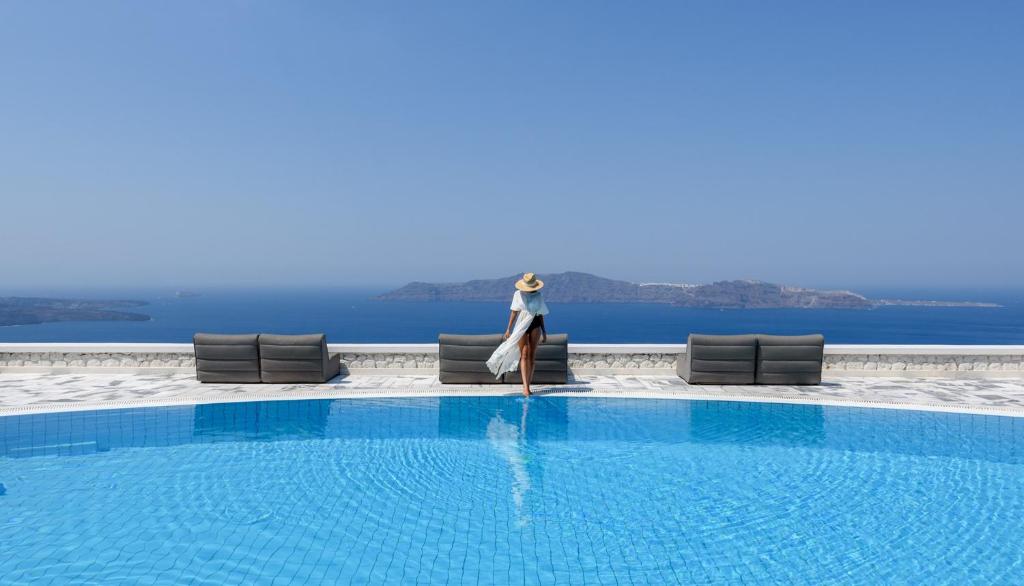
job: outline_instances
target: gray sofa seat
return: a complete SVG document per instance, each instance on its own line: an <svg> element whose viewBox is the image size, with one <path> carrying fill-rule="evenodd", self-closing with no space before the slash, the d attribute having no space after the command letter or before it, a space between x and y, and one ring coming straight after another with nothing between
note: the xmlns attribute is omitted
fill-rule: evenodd
<svg viewBox="0 0 1024 586"><path fill-rule="evenodd" d="M548 384L566 384L568 380L568 334L553 334L547 336L547 341L539 344L536 351L535 368L531 383ZM503 382L508 383L521 384L522 378L519 371L507 373L503 376Z"/></svg>
<svg viewBox="0 0 1024 586"><path fill-rule="evenodd" d="M263 383L296 383L309 382L322 383L340 374L340 354L330 355L327 348L326 338L325 334L287 335L261 334L259 338L260 376Z"/></svg>
<svg viewBox="0 0 1024 586"><path fill-rule="evenodd" d="M691 334L688 339L687 354L677 362L677 374L691 384L753 384L808 385L820 384L822 374L824 337L819 334L796 336L783 336L760 334L717 336Z"/></svg>
<svg viewBox="0 0 1024 586"><path fill-rule="evenodd" d="M762 384L799 385L815 385L821 383L824 339L823 335L779 336L758 334L758 350L756 370L756 382Z"/></svg>
<svg viewBox="0 0 1024 586"><path fill-rule="evenodd" d="M439 379L441 383L468 384L497 384L502 382L501 378L496 378L487 367L486 361L503 340L500 334L486 335L439 334Z"/></svg>
<svg viewBox="0 0 1024 586"><path fill-rule="evenodd" d="M260 383L260 360L257 334L243 334L233 335L197 333L193 339L196 362L197 379L202 382L219 383Z"/></svg>
<svg viewBox="0 0 1024 586"><path fill-rule="evenodd" d="M754 384L755 380L757 340L755 335L712 335L690 334L688 338L686 356L677 363L677 374L689 383L698 384Z"/></svg>
<svg viewBox="0 0 1024 586"><path fill-rule="evenodd" d="M480 384L521 383L521 378L518 372L508 373L496 379L485 363L502 341L502 336L498 334L473 335L439 334L439 379L441 383L460 384ZM536 366L532 382L544 384L565 384L568 380L568 354L567 350L568 334L550 334L546 342L539 345L537 351Z"/></svg>

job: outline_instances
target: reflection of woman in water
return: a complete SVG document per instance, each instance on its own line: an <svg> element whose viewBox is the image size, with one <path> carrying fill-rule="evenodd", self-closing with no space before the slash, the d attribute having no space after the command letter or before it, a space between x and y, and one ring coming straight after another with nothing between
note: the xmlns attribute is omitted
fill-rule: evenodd
<svg viewBox="0 0 1024 586"><path fill-rule="evenodd" d="M521 373L524 395L528 397L531 393L530 385L534 369L536 349L539 343L546 341L547 336L543 317L549 312L540 291L544 284L534 273L526 273L515 285L517 290L513 297L508 325L504 334L504 341L494 352L487 362L488 367L496 377L519 368Z"/></svg>
<svg viewBox="0 0 1024 586"><path fill-rule="evenodd" d="M487 426L487 436L492 445L503 458L508 461L513 477L512 498L517 514L517 527L523 527L529 524L529 517L524 510L524 502L526 494L531 488L530 478L527 470L525 449L526 431L529 403L524 400L522 404L522 414L519 426L505 421L500 412L496 413Z"/></svg>

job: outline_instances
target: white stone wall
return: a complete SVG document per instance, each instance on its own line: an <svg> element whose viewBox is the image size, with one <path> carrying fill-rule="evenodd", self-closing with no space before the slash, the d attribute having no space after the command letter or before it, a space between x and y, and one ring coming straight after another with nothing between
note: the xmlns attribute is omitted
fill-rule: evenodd
<svg viewBox="0 0 1024 586"><path fill-rule="evenodd" d="M123 369L172 368L190 369L195 367L195 358L191 352L155 353L137 352L0 352L0 368L21 367L45 369L106 367ZM569 353L569 368L576 372L634 371L638 372L655 370L674 371L677 353L634 353L612 352L598 353ZM437 353L423 352L384 351L363 353L353 352L341 352L342 366L350 371L382 370L437 371L439 358Z"/></svg>
<svg viewBox="0 0 1024 586"><path fill-rule="evenodd" d="M193 352L162 352L158 353L142 352L0 352L0 369L13 367L42 369L81 368L156 369L195 369L195 358ZM343 367L356 370L375 369L437 369L438 355L434 353L378 352L374 353L341 353Z"/></svg>
<svg viewBox="0 0 1024 586"><path fill-rule="evenodd" d="M677 354L673 353L588 353L570 353L568 357L570 369L574 371L611 369L618 370L638 370L661 369L674 370L676 365Z"/></svg>
<svg viewBox="0 0 1024 586"><path fill-rule="evenodd" d="M983 377L1024 377L1024 346L831 346L826 346L824 369L826 376L886 376ZM102 369L137 370L145 372L169 371L189 371L196 367L191 345L46 344L18 345L0 345L0 371L23 369L64 371ZM685 346L657 345L570 345L569 366L575 374L653 374L668 375L675 372L676 360L685 356ZM340 345L332 350L341 354L343 367L352 373L437 373L438 364L436 345L421 344L417 345Z"/></svg>
<svg viewBox="0 0 1024 586"><path fill-rule="evenodd" d="M896 376L902 373L920 375L934 374L938 375L973 372L1014 373L1024 373L1024 354L900 354L896 353L874 354L835 354L829 353L825 355L824 372L839 374L843 372L872 373Z"/></svg>
<svg viewBox="0 0 1024 586"><path fill-rule="evenodd" d="M155 353L143 352L0 352L0 368L9 367L59 368L90 368L95 367L118 368L195 368L195 358L192 352Z"/></svg>
<svg viewBox="0 0 1024 586"><path fill-rule="evenodd" d="M438 367L438 353L415 353L393 352L388 353L380 352L378 353L341 353L342 366L350 370L363 369L414 370L431 369L435 371Z"/></svg>

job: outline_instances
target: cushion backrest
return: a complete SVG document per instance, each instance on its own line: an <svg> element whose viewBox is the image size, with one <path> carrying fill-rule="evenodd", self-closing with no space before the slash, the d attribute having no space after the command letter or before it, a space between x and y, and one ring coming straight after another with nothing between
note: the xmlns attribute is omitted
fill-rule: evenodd
<svg viewBox="0 0 1024 586"><path fill-rule="evenodd" d="M193 339L196 361L197 379L203 382L260 382L260 358L257 334L239 334L235 335L196 333Z"/></svg>
<svg viewBox="0 0 1024 586"><path fill-rule="evenodd" d="M554 384L563 384L568 382L568 334L552 334L547 336L547 341L538 345L536 353L535 367L531 383ZM516 371L504 374L503 382L519 384L522 380L520 373Z"/></svg>
<svg viewBox="0 0 1024 586"><path fill-rule="evenodd" d="M439 334L439 380L443 383L474 383L481 384L502 382L488 370L486 362L503 340L501 335L473 335Z"/></svg>
<svg viewBox="0 0 1024 586"><path fill-rule="evenodd" d="M752 384L755 380L757 340L755 335L712 335L690 334L688 338L686 360L688 364L688 382L719 384Z"/></svg>
<svg viewBox="0 0 1024 586"><path fill-rule="evenodd" d="M783 336L758 334L758 353L756 369L756 382L766 384L819 384L821 379L824 339L822 335Z"/></svg>
<svg viewBox="0 0 1024 586"><path fill-rule="evenodd" d="M259 339L261 379L265 382L323 382L325 370L328 360L328 354L325 334L288 335L260 334Z"/></svg>

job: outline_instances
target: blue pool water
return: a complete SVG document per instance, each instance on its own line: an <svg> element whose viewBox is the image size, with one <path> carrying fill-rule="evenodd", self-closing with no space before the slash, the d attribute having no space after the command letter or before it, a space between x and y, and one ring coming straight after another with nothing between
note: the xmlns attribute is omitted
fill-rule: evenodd
<svg viewBox="0 0 1024 586"><path fill-rule="evenodd" d="M356 583L662 584L667 583L1024 583L1024 420L1003 417L788 405L582 398L507 398L501 397L266 402L0 417L0 581L4 583L188 583L211 584Z"/></svg>

